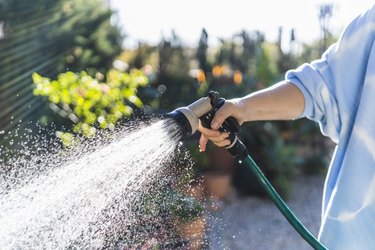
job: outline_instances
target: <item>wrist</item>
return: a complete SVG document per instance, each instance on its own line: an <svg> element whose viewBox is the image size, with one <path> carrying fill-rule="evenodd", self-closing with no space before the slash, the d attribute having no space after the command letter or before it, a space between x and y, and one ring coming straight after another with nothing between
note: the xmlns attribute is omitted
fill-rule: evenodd
<svg viewBox="0 0 375 250"><path fill-rule="evenodd" d="M231 100L229 100L233 103L234 107L233 115L238 121L241 125L244 122L248 121L248 111L245 98L236 98Z"/></svg>

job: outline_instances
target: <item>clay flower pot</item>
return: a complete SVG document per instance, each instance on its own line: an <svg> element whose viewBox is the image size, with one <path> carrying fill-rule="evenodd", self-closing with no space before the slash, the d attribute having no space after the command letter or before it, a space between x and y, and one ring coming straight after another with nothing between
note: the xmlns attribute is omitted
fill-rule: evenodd
<svg viewBox="0 0 375 250"><path fill-rule="evenodd" d="M193 250L200 250L204 240L205 222L205 221L202 215L190 222L183 222L179 220L176 221L176 227L178 231L178 233L183 239L188 241L189 247L188 245L188 249Z"/></svg>
<svg viewBox="0 0 375 250"><path fill-rule="evenodd" d="M232 177L231 173L225 172L206 172L204 176L204 182L205 186L206 194L210 197L218 199L225 199L228 195L231 189L231 177Z"/></svg>

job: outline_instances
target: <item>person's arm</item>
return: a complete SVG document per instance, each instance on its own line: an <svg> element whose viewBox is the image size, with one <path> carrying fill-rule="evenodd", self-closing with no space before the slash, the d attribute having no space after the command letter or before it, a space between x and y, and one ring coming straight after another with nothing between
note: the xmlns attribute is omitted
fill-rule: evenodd
<svg viewBox="0 0 375 250"><path fill-rule="evenodd" d="M217 111L211 124L211 130L200 125L198 129L202 134L199 143L201 151L205 151L206 145L209 139L219 146L224 146L229 145L228 134L226 133L221 133L217 130L228 116L232 116L237 119L240 124L250 121L269 120L289 120L297 118L301 115L304 109L304 97L300 90L293 84L281 82L280 83L260 91L255 92L244 97L230 100L227 100L223 106Z"/></svg>

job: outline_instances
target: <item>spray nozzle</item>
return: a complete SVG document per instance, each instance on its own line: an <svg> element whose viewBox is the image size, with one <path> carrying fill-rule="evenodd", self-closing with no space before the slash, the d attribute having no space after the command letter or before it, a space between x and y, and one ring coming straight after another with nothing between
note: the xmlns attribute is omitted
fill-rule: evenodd
<svg viewBox="0 0 375 250"><path fill-rule="evenodd" d="M200 119L203 126L209 129L213 118L216 112L220 107L224 105L225 99L220 97L218 92L210 91L208 96L200 99L186 107L179 108L175 110L168 114L168 116L173 118L180 126L182 130L183 138L185 138L193 134L197 131L199 120ZM246 157L248 153L247 149L243 143L238 139L237 135L240 131L240 125L234 117L228 117L223 123L219 129L219 131L224 132L228 132L229 136L230 144L225 148L236 158L242 159Z"/></svg>

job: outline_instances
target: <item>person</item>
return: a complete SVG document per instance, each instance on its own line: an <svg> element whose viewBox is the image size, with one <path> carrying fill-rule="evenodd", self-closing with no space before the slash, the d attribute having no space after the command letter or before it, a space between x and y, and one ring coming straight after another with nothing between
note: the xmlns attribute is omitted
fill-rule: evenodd
<svg viewBox="0 0 375 250"><path fill-rule="evenodd" d="M235 117L240 123L261 120L290 120L305 117L319 123L322 133L330 138L337 144L327 173L324 189L322 204L322 219L318 239L330 249L337 249L341 250L350 249L375 249L375 41L375 5L357 17L345 28L338 41L327 49L320 59L302 65L296 69L287 72L283 81L263 90L238 98L226 101L224 105L217 111L211 124L211 129L199 126L201 137L199 143L201 151L205 151L208 140L219 146L225 146L230 143L227 139L228 133L222 133L217 130L225 119L230 116Z"/></svg>

